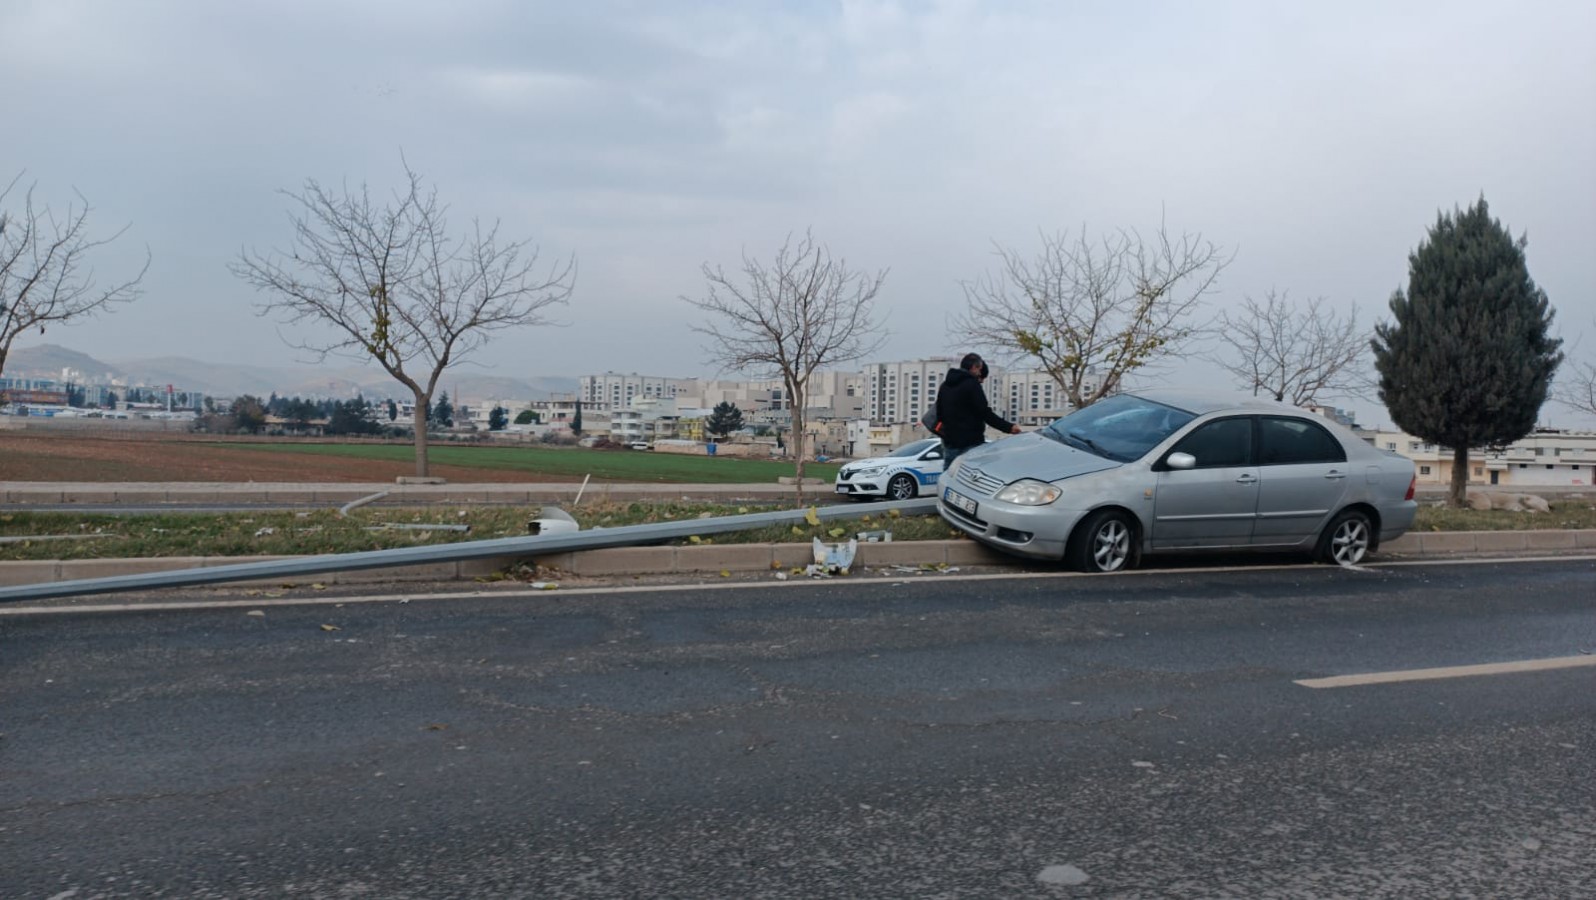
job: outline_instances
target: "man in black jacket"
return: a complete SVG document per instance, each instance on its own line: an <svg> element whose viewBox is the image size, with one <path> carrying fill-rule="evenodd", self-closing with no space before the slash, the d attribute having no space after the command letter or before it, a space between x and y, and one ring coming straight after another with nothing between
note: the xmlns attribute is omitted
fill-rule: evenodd
<svg viewBox="0 0 1596 900"><path fill-rule="evenodd" d="M970 353L962 358L960 368L950 368L936 399L937 431L944 445L944 466L949 467L958 456L983 443L986 426L1011 434L1021 434L1019 427L1008 422L991 410L982 386L989 373L989 368L978 354Z"/></svg>

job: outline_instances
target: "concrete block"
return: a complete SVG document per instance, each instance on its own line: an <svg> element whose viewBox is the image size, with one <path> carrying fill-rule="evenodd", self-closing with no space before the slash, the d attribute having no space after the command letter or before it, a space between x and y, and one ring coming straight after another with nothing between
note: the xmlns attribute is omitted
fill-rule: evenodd
<svg viewBox="0 0 1596 900"><path fill-rule="evenodd" d="M504 556L467 560L462 560L457 563L460 578L469 579L489 577L508 570L525 561L523 557L515 556Z"/></svg>
<svg viewBox="0 0 1596 900"><path fill-rule="evenodd" d="M48 561L14 561L0 563L0 586L16 586L48 583L60 580L58 561Z"/></svg>
<svg viewBox="0 0 1596 900"><path fill-rule="evenodd" d="M1012 565L1018 563L1018 558L1002 554L974 541L948 541L943 543L945 547L945 561L951 566L974 565Z"/></svg>
<svg viewBox="0 0 1596 900"><path fill-rule="evenodd" d="M675 547L628 547L597 550L574 554L571 571L580 575L627 575L672 572L675 567Z"/></svg>
<svg viewBox="0 0 1596 900"><path fill-rule="evenodd" d="M1579 532L1568 530L1537 530L1524 532L1525 540L1525 550L1565 550L1577 548L1576 538Z"/></svg>
<svg viewBox="0 0 1596 900"><path fill-rule="evenodd" d="M162 572L201 567L203 560L198 557L169 557L163 558L97 559L81 560L64 560L60 562L59 578L64 581Z"/></svg>
<svg viewBox="0 0 1596 900"><path fill-rule="evenodd" d="M813 563L813 550L811 544L782 543L771 546L772 563L779 563L783 569L799 568L804 567Z"/></svg>
<svg viewBox="0 0 1596 900"><path fill-rule="evenodd" d="M87 505L99 505L114 504L118 502L118 492L114 490L84 490L74 492L67 496L63 502Z"/></svg>
<svg viewBox="0 0 1596 900"><path fill-rule="evenodd" d="M1575 544L1578 549L1596 549L1596 530L1582 530L1574 532L1575 536Z"/></svg>
<svg viewBox="0 0 1596 900"><path fill-rule="evenodd" d="M118 489L115 493L115 502L128 505L157 505L169 502L168 492L164 490L140 489ZM183 493L174 498L189 502L199 502L207 498L191 498L189 494Z"/></svg>
<svg viewBox="0 0 1596 900"><path fill-rule="evenodd" d="M562 571L574 572L576 564L575 560L578 555L572 552L564 552L542 555L532 558L522 558L522 561L532 564Z"/></svg>
<svg viewBox="0 0 1596 900"><path fill-rule="evenodd" d="M901 565L918 566L924 564L936 565L946 561L946 545L950 542L938 541L906 541L879 543L861 543L858 548L858 559L861 565L876 566Z"/></svg>
<svg viewBox="0 0 1596 900"><path fill-rule="evenodd" d="M312 490L274 489L267 492L268 501L275 503L290 503L308 505L314 505L317 501L317 492Z"/></svg>
<svg viewBox="0 0 1596 900"><path fill-rule="evenodd" d="M67 502L65 493L60 490L37 489L29 488L30 489L10 490L6 492L7 503L32 504L56 504Z"/></svg>
<svg viewBox="0 0 1596 900"><path fill-rule="evenodd" d="M1474 534L1470 532L1425 532L1419 534L1421 550L1426 554L1439 553L1458 553L1473 552L1476 547Z"/></svg>
<svg viewBox="0 0 1596 900"><path fill-rule="evenodd" d="M1498 532L1478 532L1474 534L1476 552L1500 553L1511 552L1522 552L1526 547L1526 532L1518 531L1502 531Z"/></svg>
<svg viewBox="0 0 1596 900"><path fill-rule="evenodd" d="M744 544L737 545L688 546L676 548L676 571L713 572L722 570L743 572L770 570L773 558L772 547L767 544Z"/></svg>
<svg viewBox="0 0 1596 900"><path fill-rule="evenodd" d="M1380 553L1385 554L1411 556L1422 553L1421 535L1409 532L1393 540L1383 542L1380 546Z"/></svg>

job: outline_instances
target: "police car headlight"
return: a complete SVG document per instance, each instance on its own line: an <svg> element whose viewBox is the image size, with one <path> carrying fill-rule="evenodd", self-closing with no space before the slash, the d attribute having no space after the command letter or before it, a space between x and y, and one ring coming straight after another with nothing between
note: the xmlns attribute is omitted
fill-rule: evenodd
<svg viewBox="0 0 1596 900"><path fill-rule="evenodd" d="M1023 506L1038 506L1050 504L1062 495L1061 489L1052 484L1032 479L1025 479L1010 484L998 492L995 499Z"/></svg>
<svg viewBox="0 0 1596 900"><path fill-rule="evenodd" d="M878 475L885 471L886 466L873 466L854 470L852 476L873 476Z"/></svg>

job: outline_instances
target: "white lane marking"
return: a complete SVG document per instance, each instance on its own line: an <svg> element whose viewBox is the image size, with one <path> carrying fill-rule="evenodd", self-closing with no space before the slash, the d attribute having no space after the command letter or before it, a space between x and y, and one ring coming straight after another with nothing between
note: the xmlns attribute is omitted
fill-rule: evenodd
<svg viewBox="0 0 1596 900"><path fill-rule="evenodd" d="M1483 664L1393 671L1297 680L1294 684L1315 689L1332 688L1506 674L1555 670L1580 667L1596 666L1596 655L1577 656Z"/></svg>
<svg viewBox="0 0 1596 900"><path fill-rule="evenodd" d="M260 598L240 600L212 600L139 603L13 607L0 604L0 617L73 613L101 613L214 609L235 607L312 606L362 603L444 601L491 598L498 599L528 599L537 597L599 595L813 587L826 584L862 585L911 583L915 582L1033 580L1065 578L1116 578L1143 575L1177 575L1200 576L1205 574L1296 570L1339 571L1347 567L1323 565L1307 566L1300 563L1252 564L1198 568L1141 568L1104 575L1068 571L946 574L926 569L926 574L904 573L871 577L777 581L746 581L604 586L550 590L528 589L501 593L482 591L443 593L311 596L296 598ZM1362 570L1422 566L1562 562L1596 562L1596 555L1474 559L1396 560L1365 565ZM204 590L207 586L194 586L175 590Z"/></svg>

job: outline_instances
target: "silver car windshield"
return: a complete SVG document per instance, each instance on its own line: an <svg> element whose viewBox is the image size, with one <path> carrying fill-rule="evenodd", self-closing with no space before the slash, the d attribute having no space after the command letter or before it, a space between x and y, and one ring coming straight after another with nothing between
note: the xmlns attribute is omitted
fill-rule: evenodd
<svg viewBox="0 0 1596 900"><path fill-rule="evenodd" d="M1117 395L1100 401L1057 420L1041 431L1046 436L1102 457L1119 462L1127 462L1138 459L1174 432L1197 417L1191 412L1130 395Z"/></svg>

